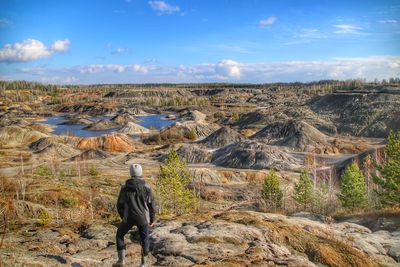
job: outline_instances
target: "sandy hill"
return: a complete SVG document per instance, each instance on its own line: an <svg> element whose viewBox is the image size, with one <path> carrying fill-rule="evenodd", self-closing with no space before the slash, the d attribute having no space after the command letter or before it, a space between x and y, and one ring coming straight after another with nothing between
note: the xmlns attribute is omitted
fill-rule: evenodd
<svg viewBox="0 0 400 267"><path fill-rule="evenodd" d="M106 135L95 137L82 138L77 145L78 148L82 150L94 149L98 149L103 150L109 152L130 152L138 150L143 148L143 144L135 141L124 134L109 134L111 135Z"/></svg>
<svg viewBox="0 0 400 267"><path fill-rule="evenodd" d="M226 146L214 152L211 162L216 165L225 167L249 169L261 169L274 168L280 170L292 170L300 168L298 161L292 156L279 147L274 146L270 146L253 141L243 141Z"/></svg>
<svg viewBox="0 0 400 267"><path fill-rule="evenodd" d="M288 121L283 121L272 123L268 125L251 137L253 139L267 144L292 147L302 151L305 150L309 150L308 147L326 147L328 144L328 137L317 129L311 125L305 122L301 121L290 120Z"/></svg>
<svg viewBox="0 0 400 267"><path fill-rule="evenodd" d="M214 149L215 148L219 148L227 145L230 144L246 140L247 138L243 136L234 130L229 127L225 126L219 129L208 136L204 139L198 142L198 143L210 148Z"/></svg>
<svg viewBox="0 0 400 267"><path fill-rule="evenodd" d="M134 135L141 134L145 134L150 132L150 130L140 125L133 122L127 122L122 128L118 130L118 132L126 134Z"/></svg>

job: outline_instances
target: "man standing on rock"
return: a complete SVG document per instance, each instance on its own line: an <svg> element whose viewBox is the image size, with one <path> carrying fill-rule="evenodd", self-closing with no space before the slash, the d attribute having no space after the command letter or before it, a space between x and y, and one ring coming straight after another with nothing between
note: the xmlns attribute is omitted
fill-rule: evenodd
<svg viewBox="0 0 400 267"><path fill-rule="evenodd" d="M124 241L124 237L133 226L136 225L139 231L141 241L142 249L141 266L145 266L150 247L149 236L149 228L152 227L155 219L156 205L150 186L142 179L142 167L138 164L133 164L129 167L131 178L127 180L121 188L117 203L117 209L122 221L118 228L116 236L118 260L113 266L124 266L125 262L125 255L126 247Z"/></svg>

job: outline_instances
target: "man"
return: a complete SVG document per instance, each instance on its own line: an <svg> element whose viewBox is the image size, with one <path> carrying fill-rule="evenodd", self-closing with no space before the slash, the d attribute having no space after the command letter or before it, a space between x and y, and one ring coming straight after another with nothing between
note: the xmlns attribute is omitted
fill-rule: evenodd
<svg viewBox="0 0 400 267"><path fill-rule="evenodd" d="M145 266L150 247L149 238L149 227L152 227L155 219L156 205L150 186L142 179L142 167L138 164L133 164L129 167L131 178L127 180L121 188L117 203L117 209L122 221L118 228L116 236L118 260L113 266L123 266L125 263L125 251L126 249L124 241L124 237L133 226L136 225L139 231L141 241L142 249L141 266Z"/></svg>

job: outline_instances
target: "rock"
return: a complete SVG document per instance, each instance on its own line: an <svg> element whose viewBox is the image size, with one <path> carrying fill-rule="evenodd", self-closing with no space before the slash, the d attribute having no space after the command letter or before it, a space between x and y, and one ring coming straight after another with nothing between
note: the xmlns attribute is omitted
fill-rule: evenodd
<svg viewBox="0 0 400 267"><path fill-rule="evenodd" d="M298 160L278 147L270 146L252 141L245 141L232 144L224 147L214 152L211 162L216 165L225 167L249 169L260 169L275 168L279 170L292 170L299 169L300 167Z"/></svg>
<svg viewBox="0 0 400 267"><path fill-rule="evenodd" d="M218 148L234 143L246 140L246 138L232 129L228 127L224 126L219 129L208 136L204 139L198 142L200 144L205 146L209 148Z"/></svg>
<svg viewBox="0 0 400 267"><path fill-rule="evenodd" d="M127 122L126 125L121 128L118 132L126 134L135 135L142 134L146 134L150 133L150 130L133 122Z"/></svg>

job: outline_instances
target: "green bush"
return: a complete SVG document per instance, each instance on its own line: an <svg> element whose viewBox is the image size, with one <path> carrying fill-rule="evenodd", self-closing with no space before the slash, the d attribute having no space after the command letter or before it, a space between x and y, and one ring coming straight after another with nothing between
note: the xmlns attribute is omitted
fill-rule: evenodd
<svg viewBox="0 0 400 267"><path fill-rule="evenodd" d="M63 206L69 208L76 207L78 203L78 201L77 197L73 196L74 195L69 195L64 197L63 196L62 202Z"/></svg>
<svg viewBox="0 0 400 267"><path fill-rule="evenodd" d="M42 210L38 218L39 220L39 225L43 226L47 226L51 224L52 222L52 218L48 211L46 210Z"/></svg>
<svg viewBox="0 0 400 267"><path fill-rule="evenodd" d="M89 168L88 174L91 176L94 176L95 177L100 175L100 173L96 167L97 166L91 165Z"/></svg>
<svg viewBox="0 0 400 267"><path fill-rule="evenodd" d="M35 170L35 174L39 176L42 176L43 177L52 175L52 173L50 169L46 166L44 165L40 165L42 166L38 166Z"/></svg>
<svg viewBox="0 0 400 267"><path fill-rule="evenodd" d="M276 173L275 170L272 169L266 177L265 177L263 186L262 191L261 193L262 197L266 203L268 209L275 211L280 208L281 208L282 204L283 193L282 192L280 188L280 183L279 178Z"/></svg>

